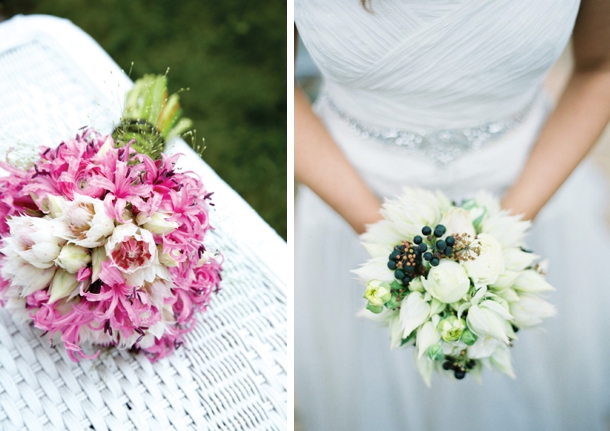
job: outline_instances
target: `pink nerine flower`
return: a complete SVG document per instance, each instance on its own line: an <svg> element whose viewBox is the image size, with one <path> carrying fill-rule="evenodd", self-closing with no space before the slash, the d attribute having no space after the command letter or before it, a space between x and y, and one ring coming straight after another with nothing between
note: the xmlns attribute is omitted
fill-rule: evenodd
<svg viewBox="0 0 610 431"><path fill-rule="evenodd" d="M106 244L106 251L108 256L111 260L113 266L119 269L128 285L139 287L143 285L144 281L151 283L158 277L164 279L169 279L170 275L165 267L159 263L156 245L152 233L132 223L126 223L115 228L113 233Z"/></svg>

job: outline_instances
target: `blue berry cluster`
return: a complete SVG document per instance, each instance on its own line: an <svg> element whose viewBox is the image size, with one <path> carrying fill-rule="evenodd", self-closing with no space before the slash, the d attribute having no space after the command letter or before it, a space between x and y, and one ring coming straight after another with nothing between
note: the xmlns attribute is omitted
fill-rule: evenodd
<svg viewBox="0 0 610 431"><path fill-rule="evenodd" d="M454 375L456 379L460 380L465 377L467 372L476 366L476 361L472 359L461 358L457 358L449 356L445 356L445 361L443 364L443 370L450 370L454 371Z"/></svg>

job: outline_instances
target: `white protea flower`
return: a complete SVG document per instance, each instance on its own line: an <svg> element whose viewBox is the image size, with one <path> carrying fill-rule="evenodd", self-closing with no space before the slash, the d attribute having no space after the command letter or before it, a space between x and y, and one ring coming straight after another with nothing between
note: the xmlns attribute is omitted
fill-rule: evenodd
<svg viewBox="0 0 610 431"><path fill-rule="evenodd" d="M405 189L403 194L397 199L385 201L380 212L384 219L369 226L366 232L361 235L361 241L372 257L387 258L394 247L406 238L412 238L420 233L423 226L437 224L440 220L442 212L450 208L451 204L442 193L435 193L421 189Z"/></svg>
<svg viewBox="0 0 610 431"><path fill-rule="evenodd" d="M387 266L388 260L388 255L383 257L375 257L370 259L358 269L351 271L355 274L366 284L371 280L378 280L383 282L390 283L395 279L394 274Z"/></svg>
<svg viewBox="0 0 610 431"><path fill-rule="evenodd" d="M507 320L512 320L512 315L501 305L491 300L486 300L477 305L470 307L468 311L467 321L469 329L480 337L491 336L508 344L509 340L507 334Z"/></svg>
<svg viewBox="0 0 610 431"><path fill-rule="evenodd" d="M467 234L474 238L476 234L475 229L473 225L470 211L457 207L451 207L443 217L440 223L446 227L446 236L457 234Z"/></svg>
<svg viewBox="0 0 610 431"><path fill-rule="evenodd" d="M535 293L539 293L551 291L555 290L544 278L544 276L534 270L526 270L521 272L514 282L512 287L516 290L522 292Z"/></svg>
<svg viewBox="0 0 610 431"><path fill-rule="evenodd" d="M481 225L481 231L491 235L500 243L503 248L511 248L520 247L523 243L523 239L527 231L531 227L531 222L521 220L521 216L511 216L507 211L502 211L497 214L484 219Z"/></svg>
<svg viewBox="0 0 610 431"><path fill-rule="evenodd" d="M126 282L129 286L142 286L144 282L152 283L157 278L168 280L171 278L167 268L159 263L157 249L152 233L132 223L126 223L115 228L112 235L107 241L105 248L108 258L112 261L112 265L120 270Z"/></svg>
<svg viewBox="0 0 610 431"><path fill-rule="evenodd" d="M428 302L424 300L422 294L418 292L414 292L409 294L406 299L402 301L400 312L400 321L403 333L402 337L407 338L411 333L414 330L423 324L428 318L430 310L430 306Z"/></svg>
<svg viewBox="0 0 610 431"><path fill-rule="evenodd" d="M363 297L368 300L371 305L375 306L382 306L391 299L392 296L390 288L388 284L377 280L371 280L367 285L367 289Z"/></svg>
<svg viewBox="0 0 610 431"><path fill-rule="evenodd" d="M34 267L26 262L17 255L6 256L3 261L0 271L3 279L10 281L12 287L16 288L15 292L19 292L20 296L25 297L37 291L48 287L55 274L56 268L54 267L43 269Z"/></svg>
<svg viewBox="0 0 610 431"><path fill-rule="evenodd" d="M17 216L6 220L10 230L10 235L4 239L0 251L6 256L17 255L22 259L37 268L42 269L50 268L54 266L54 261L60 253L61 246L65 241L57 235L51 220L43 218L24 216Z"/></svg>
<svg viewBox="0 0 610 431"><path fill-rule="evenodd" d="M532 253L523 251L519 248L510 248L508 249L504 249L503 253L505 265L505 269L509 271L522 271L529 267L533 266L535 260L536 260L540 257Z"/></svg>
<svg viewBox="0 0 610 431"><path fill-rule="evenodd" d="M74 200L65 203L61 217L53 220L55 224L57 235L65 239L74 244L88 248L93 248L103 245L106 239L114 231L114 219L108 216L104 207L104 202L85 195L74 194Z"/></svg>
<svg viewBox="0 0 610 431"><path fill-rule="evenodd" d="M462 262L462 266L466 269L468 275L476 285L489 285L494 283L505 269L504 259L500 243L491 235L483 233L478 236L473 245L480 247L480 253L472 260L467 260Z"/></svg>
<svg viewBox="0 0 610 431"><path fill-rule="evenodd" d="M543 319L554 316L556 313L555 307L537 295L525 293L520 295L517 301L510 303L510 311L514 318L513 323L519 328L528 328L536 326L542 323Z"/></svg>

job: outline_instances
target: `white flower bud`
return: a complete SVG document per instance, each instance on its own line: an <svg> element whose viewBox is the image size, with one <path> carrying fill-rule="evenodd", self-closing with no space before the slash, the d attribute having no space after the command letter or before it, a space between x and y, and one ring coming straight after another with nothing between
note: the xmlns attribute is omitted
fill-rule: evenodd
<svg viewBox="0 0 610 431"><path fill-rule="evenodd" d="M518 291L526 292L531 293L538 293L547 291L551 291L555 290L549 283L545 281L544 276L540 274L534 270L526 270L521 273L517 278L514 283L513 288Z"/></svg>
<svg viewBox="0 0 610 431"><path fill-rule="evenodd" d="M419 292L423 292L425 290L422 281L422 277L417 277L412 280L408 285L408 289L411 291L415 292L415 291Z"/></svg>
<svg viewBox="0 0 610 431"><path fill-rule="evenodd" d="M487 336L491 336L508 344L509 342L507 335L507 320L512 320L510 313L499 304L491 300L487 300L476 306L469 307L467 320L469 328L480 337Z"/></svg>
<svg viewBox="0 0 610 431"><path fill-rule="evenodd" d="M77 287L79 283L76 279L76 275L68 272L62 269L57 269L50 288L50 296L49 303L53 303L59 299L69 296L72 291Z"/></svg>
<svg viewBox="0 0 610 431"><path fill-rule="evenodd" d="M87 249L73 244L65 244L62 248L55 262L56 264L70 273L74 274L91 262L91 257Z"/></svg>
<svg viewBox="0 0 610 431"><path fill-rule="evenodd" d="M99 277L99 272L100 274L102 264L107 258L105 247L98 247L93 249L91 254L92 262L92 282L96 281Z"/></svg>
<svg viewBox="0 0 610 431"><path fill-rule="evenodd" d="M168 234L174 231L179 225L177 222L166 221L171 215L164 212L158 211L151 215L150 217L146 218L144 223L142 227L156 234L160 235L164 234ZM142 219L140 218L140 214L138 214L137 220L140 225Z"/></svg>
<svg viewBox="0 0 610 431"><path fill-rule="evenodd" d="M158 250L159 262L163 265L167 267L176 267L179 263L172 257L171 253L165 253L164 254L162 245L157 246ZM199 266L201 263L201 258L198 264Z"/></svg>

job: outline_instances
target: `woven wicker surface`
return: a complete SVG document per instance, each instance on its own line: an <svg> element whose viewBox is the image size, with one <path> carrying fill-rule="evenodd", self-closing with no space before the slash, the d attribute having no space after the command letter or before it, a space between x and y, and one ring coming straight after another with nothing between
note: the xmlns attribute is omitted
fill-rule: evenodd
<svg viewBox="0 0 610 431"><path fill-rule="evenodd" d="M146 357L116 350L103 353L97 360L72 363L61 346L53 349L37 329L13 320L5 310L0 310L0 429L55 430L123 430L246 429L281 430L286 428L286 356L287 352L285 263L286 243L182 141L169 150L187 154L181 161L182 168L196 171L213 194L216 207L210 217L216 229L208 234L209 249L220 249L225 257L222 291L214 296L207 312L199 315L196 329L186 337L186 346L167 358L152 364ZM53 146L75 134L80 127L87 125L108 133L120 116L122 99L131 82L91 38L67 21L50 17L15 17L0 27L0 157L9 149L18 158L30 158L41 144Z"/></svg>

